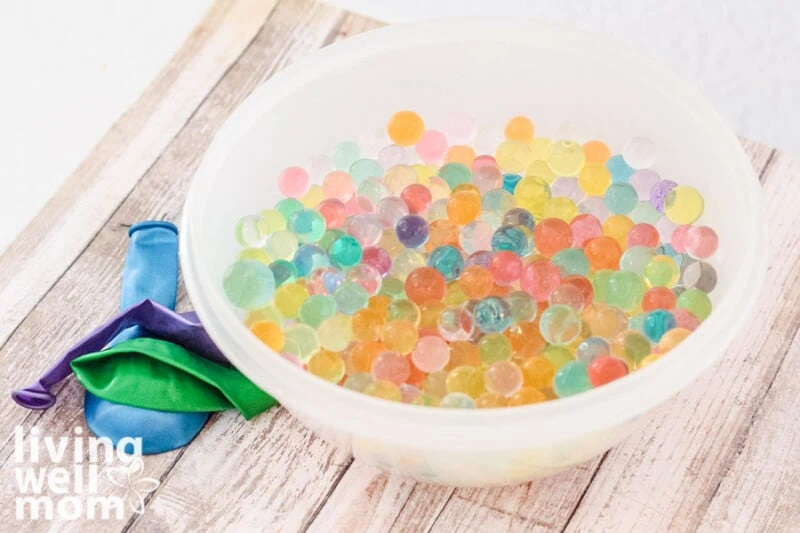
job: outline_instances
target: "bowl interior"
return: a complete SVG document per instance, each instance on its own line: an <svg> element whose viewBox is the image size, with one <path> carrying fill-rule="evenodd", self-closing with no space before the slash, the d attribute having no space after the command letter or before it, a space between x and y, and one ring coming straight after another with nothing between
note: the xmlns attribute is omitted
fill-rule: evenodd
<svg viewBox="0 0 800 533"><path fill-rule="evenodd" d="M537 136L579 140L602 139L617 153L631 136L646 136L655 141L659 155L653 169L666 178L698 188L707 201L702 221L716 229L721 243L713 261L720 279L711 297L717 309L700 331L716 320L721 329L726 298L731 297L730 308L741 304L747 279L754 274L755 256L761 252L761 225L757 182L737 140L698 94L670 73L624 48L585 34L509 21L455 21L391 27L351 39L319 52L274 77L247 100L228 122L215 141L195 179L187 206L186 220L191 227L192 264L197 279L189 286L193 301L202 292L207 300L204 320L210 313L234 337L247 333L243 326L235 326L235 310L224 302L220 280L239 249L232 232L238 218L272 206L281 198L276 186L278 173L287 166L305 163L312 156L330 153L335 142L378 135L379 146L388 141L382 131L392 112L410 108L421 114L429 128L439 129L452 112L466 112L475 117L480 131L500 132L507 118L524 113L535 121ZM704 351L699 357L714 357Z"/></svg>

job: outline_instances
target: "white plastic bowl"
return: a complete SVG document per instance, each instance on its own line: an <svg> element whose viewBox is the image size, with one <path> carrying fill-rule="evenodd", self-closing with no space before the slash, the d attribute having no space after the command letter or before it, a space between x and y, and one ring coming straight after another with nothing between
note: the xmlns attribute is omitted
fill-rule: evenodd
<svg viewBox="0 0 800 533"><path fill-rule="evenodd" d="M202 322L233 364L314 430L372 464L422 481L463 486L503 485L545 476L598 455L629 434L646 413L681 390L720 357L747 316L762 283L766 258L759 185L739 142L708 103L694 89L667 70L629 50L601 38L563 29L510 20L454 20L392 26L352 38L317 52L280 73L258 88L231 116L216 137L194 179L184 209L181 243L181 261L187 289ZM440 127L451 112L469 112L481 126L500 127L510 117L521 113L534 118L539 135L605 139L616 152L630 136L648 136L656 142L660 154L653 169L675 181L697 187L707 199L702 221L717 229L721 243L714 261L719 273L712 316L678 348L652 366L606 386L567 399L510 409L479 411L422 408L375 399L322 381L277 356L250 334L221 290L222 274L238 252L232 229L239 218L278 202L277 175L285 167L331 151L332 144L381 129L394 111L416 109L431 128Z"/></svg>

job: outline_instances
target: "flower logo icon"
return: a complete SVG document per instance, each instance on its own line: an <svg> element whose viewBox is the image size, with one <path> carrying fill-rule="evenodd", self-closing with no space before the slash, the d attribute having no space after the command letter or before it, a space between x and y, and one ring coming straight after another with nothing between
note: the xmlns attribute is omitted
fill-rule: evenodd
<svg viewBox="0 0 800 533"><path fill-rule="evenodd" d="M111 483L117 486L126 489L122 499L127 502L133 512L139 514L143 514L147 495L155 491L160 484L160 481L154 478L146 477L141 477L143 470L143 463L141 459L137 457L126 466L107 468L104 471Z"/></svg>

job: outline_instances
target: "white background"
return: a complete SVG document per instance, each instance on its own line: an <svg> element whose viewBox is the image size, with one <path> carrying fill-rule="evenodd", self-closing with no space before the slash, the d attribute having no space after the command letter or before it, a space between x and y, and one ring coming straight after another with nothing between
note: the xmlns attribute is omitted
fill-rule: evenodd
<svg viewBox="0 0 800 533"><path fill-rule="evenodd" d="M0 252L26 224L90 150L121 113L128 108L186 38L213 0L10 0L0 5L0 64L4 70L0 90ZM693 80L728 119L735 132L800 155L800 2L793 0L327 0L332 3L391 23L435 16L514 16L561 24L607 34L667 64L688 79Z"/></svg>

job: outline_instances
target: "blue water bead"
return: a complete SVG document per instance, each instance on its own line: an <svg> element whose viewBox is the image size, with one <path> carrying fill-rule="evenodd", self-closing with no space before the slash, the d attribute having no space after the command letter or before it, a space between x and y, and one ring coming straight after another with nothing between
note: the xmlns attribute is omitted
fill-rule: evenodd
<svg viewBox="0 0 800 533"><path fill-rule="evenodd" d="M679 268L681 268L685 257L685 254L678 253L672 245L668 243L663 244L656 248L656 255L665 255L672 258L676 263Z"/></svg>
<svg viewBox="0 0 800 533"><path fill-rule="evenodd" d="M673 315L669 311L661 309L656 309L647 314L644 319L643 326L643 332L652 342L657 343L666 332L676 327L676 321Z"/></svg>
<svg viewBox="0 0 800 533"><path fill-rule="evenodd" d="M527 209L517 207L519 208L513 208L506 212L502 220L502 225L522 226L527 228L532 231L535 225L535 220L532 214Z"/></svg>
<svg viewBox="0 0 800 533"><path fill-rule="evenodd" d="M344 282L346 275L344 272L332 269L324 272L322 275L322 280L325 291L329 294L334 294L340 285Z"/></svg>
<svg viewBox="0 0 800 533"><path fill-rule="evenodd" d="M279 287L285 283L295 281L298 276L298 272L296 266L291 262L282 259L274 261L269 265L274 277L276 287Z"/></svg>
<svg viewBox="0 0 800 533"><path fill-rule="evenodd" d="M505 225L497 229L492 236L491 243L492 248L495 252L500 251L511 251L521 256L525 256L529 254L531 250L531 233L524 226L515 226Z"/></svg>
<svg viewBox="0 0 800 533"><path fill-rule="evenodd" d="M449 184L451 191L459 185L466 183L470 183L472 180L472 170L462 163L454 162L444 164L439 170L437 174Z"/></svg>
<svg viewBox="0 0 800 533"><path fill-rule="evenodd" d="M512 319L512 312L510 304L501 298L490 296L478 302L474 309L474 317L477 325L480 330L485 333L500 333L504 331L511 325Z"/></svg>
<svg viewBox="0 0 800 533"><path fill-rule="evenodd" d="M405 215L399 219L395 227L395 230L398 241L407 248L418 248L424 245L428 241L429 235L429 226L427 220L421 216L417 215Z"/></svg>
<svg viewBox="0 0 800 533"><path fill-rule="evenodd" d="M521 180L522 176L515 174L505 174L503 177L502 188L511 194L513 194L516 188L517 183Z"/></svg>
<svg viewBox="0 0 800 533"><path fill-rule="evenodd" d="M617 182L611 184L606 191L604 199L605 205L612 213L625 215L631 212L638 204L638 196L634 187L628 183L622 182Z"/></svg>
<svg viewBox="0 0 800 533"><path fill-rule="evenodd" d="M349 235L343 235L335 240L330 246L328 250L330 261L336 266L340 268L348 268L358 264L361 262L363 252L360 243L353 237Z"/></svg>
<svg viewBox="0 0 800 533"><path fill-rule="evenodd" d="M325 267L331 265L328 256L324 250L318 246L310 244L304 244L299 247L294 257L293 262L297 270L299 277L305 277L313 271L319 268Z"/></svg>
<svg viewBox="0 0 800 533"><path fill-rule="evenodd" d="M635 170L626 163L622 155L618 154L613 156L606 162L606 166L612 176L612 182L628 182L635 171Z"/></svg>
<svg viewBox="0 0 800 533"><path fill-rule="evenodd" d="M444 276L447 281L457 279L460 275L464 268L464 260L459 250L453 246L447 245L437 247L433 250L428 258L428 266L436 269Z"/></svg>
<svg viewBox="0 0 800 533"><path fill-rule="evenodd" d="M588 278L590 270L589 262L584 252L581 248L567 248L558 252L551 258L551 262L560 269L562 277L573 275L580 275Z"/></svg>
<svg viewBox="0 0 800 533"><path fill-rule="evenodd" d="M297 236L299 241L303 243L313 243L319 241L323 236L326 230L326 225L325 220L321 214L317 210L304 208L295 212L289 217L288 224L289 229Z"/></svg>

